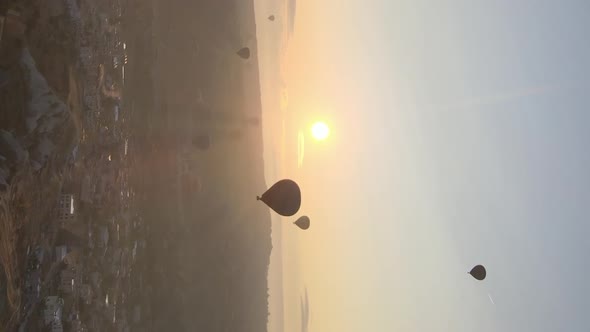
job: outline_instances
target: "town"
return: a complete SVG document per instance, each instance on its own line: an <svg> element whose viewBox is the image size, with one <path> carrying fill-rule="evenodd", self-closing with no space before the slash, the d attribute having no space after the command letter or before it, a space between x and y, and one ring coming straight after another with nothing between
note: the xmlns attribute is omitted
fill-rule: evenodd
<svg viewBox="0 0 590 332"><path fill-rule="evenodd" d="M128 62L127 47L123 34L124 4L117 1L48 1L49 20L63 23L73 45L69 45L77 56L76 70L79 78L77 85L82 102L79 111L80 140L71 153L64 174L58 201L43 226L36 242L27 244L23 294L18 325L20 331L49 330L53 332L64 331L111 330L116 331L147 330L141 327L142 317L150 314L149 302L145 298L149 288L143 278L146 266L146 242L149 229L137 210L137 197L129 178L134 156L134 149L129 122L134 111L124 99L126 66ZM18 16L19 12L9 11L13 15Z"/></svg>
<svg viewBox="0 0 590 332"><path fill-rule="evenodd" d="M0 324L6 331L263 331L268 321L268 297L267 276L271 243L271 223L269 211L255 201L256 195L266 191L262 153L262 124L259 75L256 48L253 2L212 1L184 2L125 0L68 0L30 1L12 0L13 7L1 9L4 27L0 50L0 110L10 110L0 113L0 157L0 185L0 261L5 272L0 281ZM254 53L247 59L235 53L246 46Z"/></svg>

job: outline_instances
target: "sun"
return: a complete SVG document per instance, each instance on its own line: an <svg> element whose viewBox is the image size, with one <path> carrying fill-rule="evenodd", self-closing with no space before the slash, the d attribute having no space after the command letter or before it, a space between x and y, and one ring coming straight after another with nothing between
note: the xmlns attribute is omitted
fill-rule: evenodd
<svg viewBox="0 0 590 332"><path fill-rule="evenodd" d="M323 122L319 121L321 122L317 122L312 125L311 131L313 138L319 141L325 140L329 135L330 131L329 127Z"/></svg>

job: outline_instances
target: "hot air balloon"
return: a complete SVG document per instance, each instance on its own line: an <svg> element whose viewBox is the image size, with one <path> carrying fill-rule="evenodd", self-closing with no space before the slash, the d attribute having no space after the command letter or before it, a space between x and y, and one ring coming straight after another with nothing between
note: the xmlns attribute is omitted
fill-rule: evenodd
<svg viewBox="0 0 590 332"><path fill-rule="evenodd" d="M284 179L279 181L272 186L265 192L261 196L257 196L257 200L260 200L277 213L283 216L292 216L297 213L300 208L301 202L301 194L299 186L292 180L288 179Z"/></svg>
<svg viewBox="0 0 590 332"><path fill-rule="evenodd" d="M273 21L275 20L275 16L274 15L270 15L268 18L268 20Z"/></svg>
<svg viewBox="0 0 590 332"><path fill-rule="evenodd" d="M310 218L306 216L303 216L299 218L293 223L303 230L307 230L310 226Z"/></svg>
<svg viewBox="0 0 590 332"><path fill-rule="evenodd" d="M480 265L476 265L476 266L472 268L470 272L467 273L471 274L475 279L482 281L480 280L484 280L486 276L486 270L484 266Z"/></svg>
<svg viewBox="0 0 590 332"><path fill-rule="evenodd" d="M245 59L248 59L250 56L250 49L248 47L244 47L235 53L238 54L241 58Z"/></svg>

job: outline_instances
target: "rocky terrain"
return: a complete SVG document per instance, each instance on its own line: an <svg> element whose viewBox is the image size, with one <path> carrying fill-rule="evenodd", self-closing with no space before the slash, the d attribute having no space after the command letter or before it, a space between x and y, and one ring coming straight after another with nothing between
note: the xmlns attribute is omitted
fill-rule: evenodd
<svg viewBox="0 0 590 332"><path fill-rule="evenodd" d="M21 0L0 7L2 14L18 13L4 34L0 53L0 260L3 270L0 286L0 326L8 330L34 331L49 327L71 331L165 331L265 331L268 314L267 274L271 247L269 210L254 200L266 187L263 176L260 92L256 52L247 61L235 55L236 50L246 45L256 51L254 13L251 1L205 0L192 2L168 1ZM207 145L194 143L206 137Z"/></svg>

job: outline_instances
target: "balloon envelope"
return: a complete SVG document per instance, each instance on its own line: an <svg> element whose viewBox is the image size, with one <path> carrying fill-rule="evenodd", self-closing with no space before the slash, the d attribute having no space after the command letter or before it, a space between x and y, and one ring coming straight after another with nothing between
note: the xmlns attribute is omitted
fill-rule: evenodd
<svg viewBox="0 0 590 332"><path fill-rule="evenodd" d="M476 279L479 280L484 280L486 276L486 270L484 266L480 265L475 265L477 266L473 267L469 273L470 274Z"/></svg>
<svg viewBox="0 0 590 332"><path fill-rule="evenodd" d="M284 179L279 181L269 188L261 197L257 197L257 199L262 201L273 210L277 213L283 216L292 216L298 212L301 204L301 194L299 186L293 181L289 179Z"/></svg>
<svg viewBox="0 0 590 332"><path fill-rule="evenodd" d="M244 59L248 59L250 56L250 49L247 47L243 47L245 48L242 48L238 51L236 52L240 57Z"/></svg>
<svg viewBox="0 0 590 332"><path fill-rule="evenodd" d="M273 15L271 15L267 18L271 21L274 21L275 20L275 16Z"/></svg>
<svg viewBox="0 0 590 332"><path fill-rule="evenodd" d="M308 229L310 226L310 218L306 216L303 216L299 218L293 223L296 225L300 228L304 230Z"/></svg>

